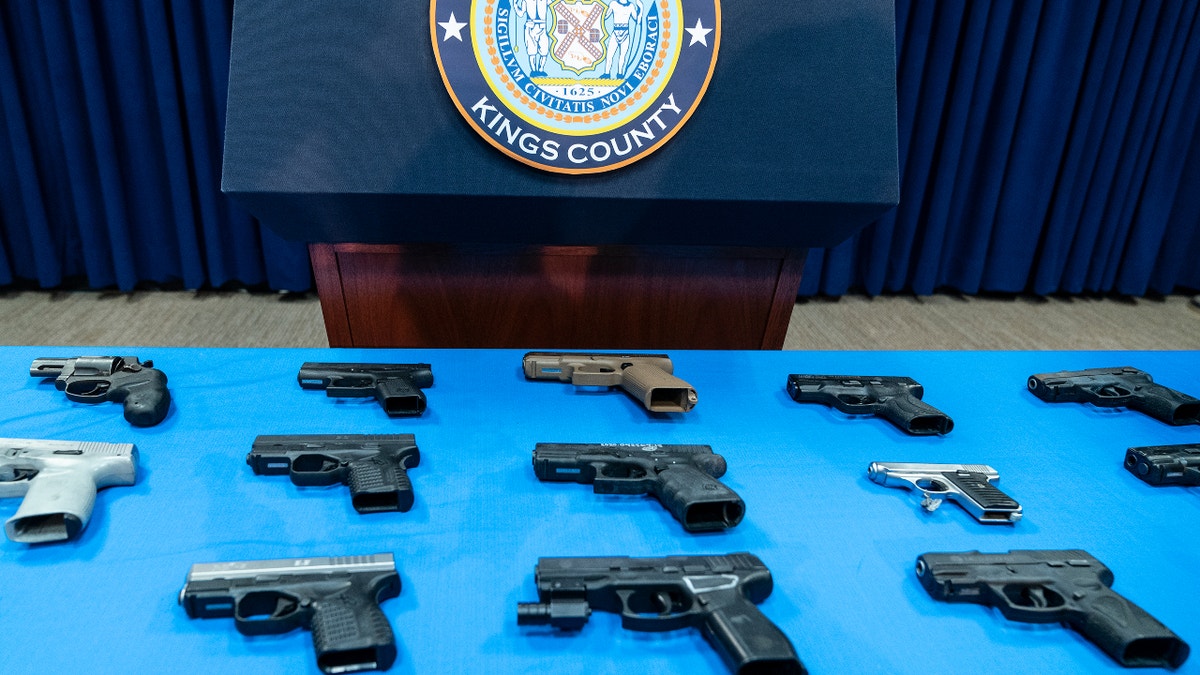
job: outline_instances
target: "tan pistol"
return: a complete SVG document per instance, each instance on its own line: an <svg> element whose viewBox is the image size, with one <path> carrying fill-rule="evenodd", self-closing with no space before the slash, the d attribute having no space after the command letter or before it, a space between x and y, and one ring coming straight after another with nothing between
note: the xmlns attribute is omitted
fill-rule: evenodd
<svg viewBox="0 0 1200 675"><path fill-rule="evenodd" d="M526 379L557 380L580 386L619 386L645 406L650 412L688 412L697 404L696 390L685 381L673 375L673 364L666 354L632 354L553 352L529 352L523 358L523 368Z"/></svg>

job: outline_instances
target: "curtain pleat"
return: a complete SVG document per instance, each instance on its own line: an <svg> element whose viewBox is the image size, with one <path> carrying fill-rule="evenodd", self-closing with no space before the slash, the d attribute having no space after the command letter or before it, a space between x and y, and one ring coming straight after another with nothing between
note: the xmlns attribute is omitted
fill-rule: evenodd
<svg viewBox="0 0 1200 675"><path fill-rule="evenodd" d="M50 288L81 279L90 287L129 290L147 282L196 288L234 283L285 290L308 290L312 283L306 247L264 231L252 217L219 192L232 11L231 2L55 1L16 0L0 4L0 113L4 131L0 170L4 198L0 207L0 284L23 280Z"/></svg>
<svg viewBox="0 0 1200 675"><path fill-rule="evenodd" d="M29 116L26 108L51 112L44 86L30 87L27 97L0 95L7 133L11 178L4 186L3 195L5 222L10 222L5 246L12 275L19 278L35 279L45 287L59 284L63 276L59 243L50 225L58 220L47 212L47 203L43 200L41 175L57 175L60 164L53 161L57 147L52 138L45 149L35 148L31 140L35 134L44 135L46 126L53 116L48 114ZM0 32L3 62L0 66L0 85L4 92L16 91L18 80L18 65L24 71L44 74L44 61L36 58L18 59L32 51L35 56L41 51L27 42L37 34L30 26L29 14L32 6L8 6L13 15Z"/></svg>
<svg viewBox="0 0 1200 675"><path fill-rule="evenodd" d="M962 2L896 1L900 205L841 245L809 252L800 295L904 292L1167 293L1200 287L1200 5L1189 0ZM144 282L180 284L188 288L233 283L305 291L313 284L306 249L263 228L219 191L232 13L232 1L12 0L0 7L0 285L23 281L50 288L82 279L89 287L131 289Z"/></svg>
<svg viewBox="0 0 1200 675"><path fill-rule="evenodd" d="M1039 1L962 3L897 1L898 106L901 204L840 247L810 250L800 295L936 291L1065 293L1110 292L1139 295L1197 288L1200 278L1200 145L1197 141L1200 102L1200 3L1183 0L1134 0L1100 3Z"/></svg>

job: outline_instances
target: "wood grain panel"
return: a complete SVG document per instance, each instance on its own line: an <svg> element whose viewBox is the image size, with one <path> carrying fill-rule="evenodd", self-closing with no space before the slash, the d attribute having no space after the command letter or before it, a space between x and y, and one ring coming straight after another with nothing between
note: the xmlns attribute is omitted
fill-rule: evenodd
<svg viewBox="0 0 1200 675"><path fill-rule="evenodd" d="M785 249L602 247L493 247L437 245L406 246L333 244L334 260L313 256L314 264L336 265L343 307L324 300L327 284L319 287L332 346L452 347L457 348L749 349L781 347L799 279L796 252ZM342 307L346 329L333 326ZM339 341L349 334L349 344Z"/></svg>

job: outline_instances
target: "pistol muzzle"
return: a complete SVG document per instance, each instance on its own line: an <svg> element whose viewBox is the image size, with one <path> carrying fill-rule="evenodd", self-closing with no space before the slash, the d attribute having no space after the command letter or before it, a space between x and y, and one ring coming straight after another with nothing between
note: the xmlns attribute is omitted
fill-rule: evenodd
<svg viewBox="0 0 1200 675"><path fill-rule="evenodd" d="M58 358L48 357L46 358L38 358L33 361L30 368L29 373L31 377L40 377L44 378L57 377L68 363L70 359L66 358Z"/></svg>

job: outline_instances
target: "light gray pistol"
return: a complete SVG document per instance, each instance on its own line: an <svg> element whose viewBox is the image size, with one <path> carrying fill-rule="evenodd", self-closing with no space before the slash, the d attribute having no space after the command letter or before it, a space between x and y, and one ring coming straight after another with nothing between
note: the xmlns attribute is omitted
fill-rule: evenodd
<svg viewBox="0 0 1200 675"><path fill-rule="evenodd" d="M8 539L24 543L45 543L72 539L86 527L95 503L97 490L104 487L133 485L136 480L137 450L133 444L0 438L0 497L24 497L15 515L4 524Z"/></svg>

